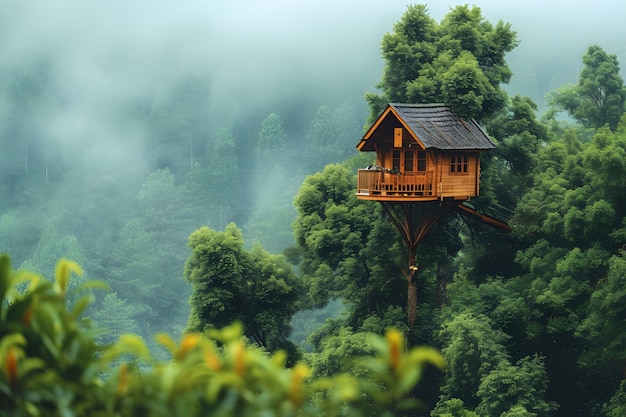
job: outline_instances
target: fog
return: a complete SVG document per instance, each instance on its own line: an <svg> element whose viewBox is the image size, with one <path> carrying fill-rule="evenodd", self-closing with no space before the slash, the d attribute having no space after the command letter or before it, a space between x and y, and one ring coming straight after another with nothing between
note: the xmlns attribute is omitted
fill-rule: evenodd
<svg viewBox="0 0 626 417"><path fill-rule="evenodd" d="M258 239L275 252L294 242L289 232L295 212L291 201L308 172L302 170L296 173L310 128L321 105L329 108L319 114L342 116L351 129L336 157L353 153L368 113L363 93L375 90L384 70L380 52L381 39L403 15L409 2L402 0L238 0L226 2L153 0L86 2L81 0L37 1L3 0L0 4L0 250L10 252L18 264L42 270L40 257L66 256L65 252L43 249L51 241L78 242L88 273L109 280L121 297L132 300L139 292L121 277L159 277L153 288L166 284L182 294L171 277L180 277L186 255L185 238L202 224L221 229L230 220L240 221L248 237ZM582 56L589 45L597 44L620 59L623 77L626 69L626 27L622 21L626 7L621 1L524 1L483 0L474 2L489 22L510 22L521 44L507 57L514 74L507 92L531 97L545 110L545 94L563 84L577 82ZM230 207L211 202L204 187L194 192L188 179L195 166L205 168L221 128L229 128L238 149L243 192ZM272 172L255 167L254 152L262 121L273 112L280 115L289 142L284 161L268 160ZM187 182L187 191L177 190L166 175L150 183L149 174L164 166L170 168L178 185ZM429 2L430 15L439 22L457 2ZM197 207L191 215L175 205L184 191ZM180 313L169 315L181 325L188 313L179 305ZM208 173L199 180L199 184L214 184ZM140 314L157 320L145 311L160 310L152 304ZM113 259L120 254L129 258L120 266ZM152 293L134 303L153 303ZM165 265L168 256L176 261Z"/></svg>
<svg viewBox="0 0 626 417"><path fill-rule="evenodd" d="M382 71L379 48L383 33L390 31L410 2L397 0L386 1L240 0L216 3L203 1L126 1L88 2L65 0L55 2L9 1L0 4L0 72L5 75L29 63L45 61L51 68L55 87L64 100L63 113L46 116L50 133L75 131L85 125L105 136L112 130L117 134L115 123L118 104L127 102L150 103L160 86L167 86L178 73L192 73L208 77L211 89L211 109L219 114L228 107L266 108L292 102L295 97L308 97L320 103L329 104L358 101L366 90L374 90ZM590 44L598 44L610 53L617 54L624 70L626 27L621 23L626 6L618 0L601 0L592 3L568 0L511 2L487 0L475 2L488 20L511 22L521 44L508 58L515 72L508 91L530 96L541 104L544 94L564 82L575 82L582 54ZM436 2L428 3L433 18L440 20L457 2Z"/></svg>

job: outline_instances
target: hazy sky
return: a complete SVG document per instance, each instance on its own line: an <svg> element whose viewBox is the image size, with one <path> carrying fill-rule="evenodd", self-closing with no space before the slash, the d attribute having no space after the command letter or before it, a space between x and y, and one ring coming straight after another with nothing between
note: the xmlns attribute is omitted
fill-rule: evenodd
<svg viewBox="0 0 626 417"><path fill-rule="evenodd" d="M299 95L327 95L328 102L360 99L365 91L372 91L381 77L380 41L385 32L389 32L411 2L399 0L240 0L217 2L206 0L110 0L99 2L76 0L41 1L3 0L0 5L0 73L45 56L53 62L59 86L85 117L98 117L117 102L155 93L155 86L168 84L178 72L208 73L214 84L212 91L218 101L234 96L263 103L263 98ZM478 0L474 2L431 1L427 3L432 17L439 21L456 4L475 4L481 8L486 19L494 23L500 20L511 23L521 44L507 59L515 73L508 91L540 100L548 90L577 80L582 55L590 44L597 44L620 59L623 75L626 68L626 3L621 0L597 0L592 2L579 0Z"/></svg>

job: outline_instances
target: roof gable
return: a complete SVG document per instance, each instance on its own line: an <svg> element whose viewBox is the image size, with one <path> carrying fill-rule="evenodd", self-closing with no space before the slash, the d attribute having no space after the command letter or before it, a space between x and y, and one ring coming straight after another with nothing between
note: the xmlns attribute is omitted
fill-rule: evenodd
<svg viewBox="0 0 626 417"><path fill-rule="evenodd" d="M441 104L404 104L390 103L367 132L357 147L361 151L375 151L375 143L393 133L393 127L389 132L390 126L399 127L404 127L419 144L423 149L458 150L481 150L494 149L495 145L474 119L464 120L451 110L449 106Z"/></svg>

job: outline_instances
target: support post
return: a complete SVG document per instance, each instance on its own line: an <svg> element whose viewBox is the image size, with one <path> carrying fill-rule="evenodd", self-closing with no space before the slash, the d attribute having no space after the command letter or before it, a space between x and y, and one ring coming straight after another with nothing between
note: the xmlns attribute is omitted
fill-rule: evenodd
<svg viewBox="0 0 626 417"><path fill-rule="evenodd" d="M449 210L458 206L462 200L446 200L440 201L414 203L410 202L381 202L385 212L400 233L403 240L408 250L408 270L400 269L407 282L407 323L411 332L413 330L417 317L417 308L418 304L417 287L415 280L415 275L418 269L416 262L416 254L417 248L421 241L432 228Z"/></svg>

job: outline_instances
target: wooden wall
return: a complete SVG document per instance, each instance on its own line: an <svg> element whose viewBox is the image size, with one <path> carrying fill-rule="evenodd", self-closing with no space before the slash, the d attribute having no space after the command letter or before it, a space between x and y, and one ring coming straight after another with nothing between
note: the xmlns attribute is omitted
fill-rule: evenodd
<svg viewBox="0 0 626 417"><path fill-rule="evenodd" d="M464 198L478 196L479 166L479 152L468 153L468 172L454 173L450 173L450 167L451 153L440 153L437 171L437 177L439 196L445 197Z"/></svg>

